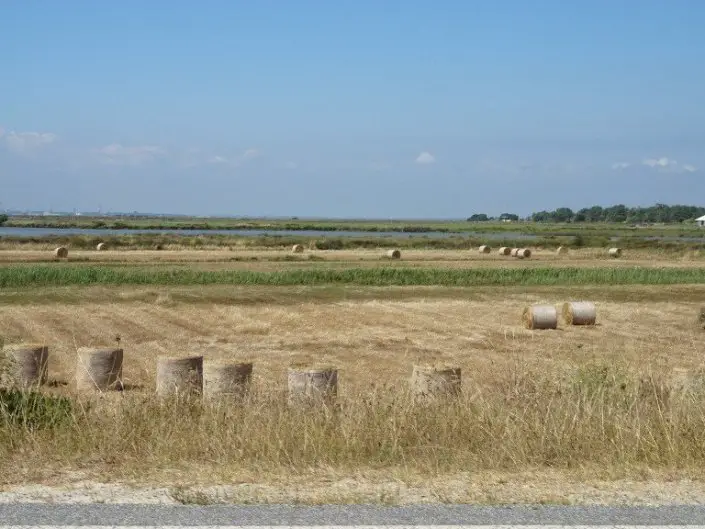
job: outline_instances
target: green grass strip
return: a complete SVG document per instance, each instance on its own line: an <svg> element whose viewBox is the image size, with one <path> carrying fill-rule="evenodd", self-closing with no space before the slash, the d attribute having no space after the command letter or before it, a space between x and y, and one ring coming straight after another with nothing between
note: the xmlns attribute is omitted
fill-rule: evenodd
<svg viewBox="0 0 705 529"><path fill-rule="evenodd" d="M336 269L325 268L309 269L292 269L270 272L242 270L196 270L185 268L65 266L52 264L0 267L0 287L66 286L75 285L202 285L217 284L240 285L311 285L342 284L380 286L417 286L566 285L630 285L634 284L647 285L689 284L705 283L705 268L648 268L644 267L622 268L487 268L457 269L388 267Z"/></svg>

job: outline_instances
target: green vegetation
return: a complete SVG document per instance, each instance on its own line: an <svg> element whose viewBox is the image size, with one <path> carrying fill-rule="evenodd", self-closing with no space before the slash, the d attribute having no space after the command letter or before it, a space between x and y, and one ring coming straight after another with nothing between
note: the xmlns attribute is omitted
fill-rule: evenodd
<svg viewBox="0 0 705 529"><path fill-rule="evenodd" d="M8 216L5 214L0 214L0 226L4 225L8 220Z"/></svg>
<svg viewBox="0 0 705 529"><path fill-rule="evenodd" d="M112 249L141 249L145 250L178 249L225 248L234 249L271 248L290 249L295 243L321 250L344 250L386 248L415 249L473 249L482 244L489 244L494 247L504 246L521 247L528 245L532 247L554 248L561 246L576 248L604 248L615 245L625 248L677 251L705 249L705 232L699 230L691 233L671 233L668 240L655 239L653 233L629 233L613 239L614 235L596 230L573 229L561 235L537 232L531 238L496 234L490 238L479 233L468 236L454 235L439 237L420 235L409 237L342 236L308 237L297 235L267 235L247 236L212 234L193 236L165 233L134 234L97 236L89 235L60 235L21 237L12 236L0 237L0 248L26 248L66 246L75 250L93 250L99 242L106 242ZM689 236L694 238L703 237L702 241L688 240Z"/></svg>
<svg viewBox="0 0 705 529"><path fill-rule="evenodd" d="M564 206L553 211L541 211L532 214L530 218L535 222L555 222L559 223L574 222L647 223L680 223L693 220L705 214L705 207L678 205L669 206L664 204L659 204L649 207L641 207L629 208L621 204L605 208L598 206L593 206L589 208L583 208L576 212Z"/></svg>
<svg viewBox="0 0 705 529"><path fill-rule="evenodd" d="M105 267L52 264L44 265L9 266L0 268L0 287L8 288L43 286L96 285L199 285L218 284L241 285L313 285L342 284L380 286L470 286L493 285L509 286L516 285L630 285L634 284L651 285L694 284L705 283L705 268L648 268L644 267L622 268L485 268L463 269L414 268L392 266L339 269L324 268L292 269L270 272L243 270L200 270L178 267L165 268L153 267Z"/></svg>
<svg viewBox="0 0 705 529"><path fill-rule="evenodd" d="M44 394L38 391L24 391L17 389L0 389L0 426L20 427L30 430L45 428L52 428L64 424L71 419L74 410L72 400L66 397Z"/></svg>
<svg viewBox="0 0 705 529"><path fill-rule="evenodd" d="M564 207L551 211L535 212L522 222L517 214L504 213L495 218L483 213L475 213L466 220L449 221L441 220L350 220L330 219L326 220L278 219L175 217L119 216L45 216L12 216L4 225L11 227L118 229L236 230L337 231L419 233L439 232L443 233L494 232L540 233L550 235L575 235L576 230L589 229L603 235L627 234L637 230L643 235L674 234L692 232L698 228L688 221L705 214L705 207L694 206L657 204L653 206L630 208L624 205L616 205L608 207L594 206L576 211ZM663 224L659 226L636 226L643 224Z"/></svg>

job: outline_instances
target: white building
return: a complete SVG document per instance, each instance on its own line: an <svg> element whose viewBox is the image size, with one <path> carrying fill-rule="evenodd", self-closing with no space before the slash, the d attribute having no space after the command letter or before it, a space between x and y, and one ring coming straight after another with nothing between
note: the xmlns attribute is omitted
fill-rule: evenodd
<svg viewBox="0 0 705 529"><path fill-rule="evenodd" d="M705 215L696 219L696 224L701 227L705 227Z"/></svg>

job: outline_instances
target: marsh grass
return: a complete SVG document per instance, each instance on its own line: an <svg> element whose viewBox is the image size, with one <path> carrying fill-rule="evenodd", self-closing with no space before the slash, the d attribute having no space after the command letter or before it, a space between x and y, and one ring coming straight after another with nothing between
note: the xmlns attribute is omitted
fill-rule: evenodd
<svg viewBox="0 0 705 529"><path fill-rule="evenodd" d="M0 461L7 464L19 453L37 464L59 461L79 469L88 465L107 464L115 474L146 473L189 465L201 465L217 474L233 468L296 472L318 467L342 470L408 468L422 474L465 471L547 468L572 469L587 465L603 465L612 467L687 468L705 465L705 386L701 384L676 385L653 375L645 376L604 365L589 365L560 375L519 369L485 389L474 388L466 382L464 392L459 398L415 405L402 387L373 388L341 397L339 407L314 410L287 407L284 394L256 392L239 402L160 401L148 394L129 394L113 398L106 396L74 403L68 410L68 420L45 421L41 430L14 419L7 406L0 406Z"/></svg>
<svg viewBox="0 0 705 529"><path fill-rule="evenodd" d="M217 284L240 285L269 285L274 286L344 284L367 286L453 286L457 287L480 286L603 285L661 285L705 283L705 269L701 268L606 267L596 268L562 267L440 269L436 268L410 268L398 266L381 266L373 268L345 268L341 269L323 268L291 269L269 272L249 270L200 270L188 268L97 266L76 266L60 264L33 264L19 266L13 265L0 268L0 287L7 288L46 286L93 285L200 285Z"/></svg>

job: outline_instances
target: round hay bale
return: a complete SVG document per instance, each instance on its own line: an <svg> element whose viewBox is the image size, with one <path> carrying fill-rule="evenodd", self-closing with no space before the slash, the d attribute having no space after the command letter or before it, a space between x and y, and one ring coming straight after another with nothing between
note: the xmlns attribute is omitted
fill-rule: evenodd
<svg viewBox="0 0 705 529"><path fill-rule="evenodd" d="M300 244L294 244L292 248L292 253L303 253L304 251L304 246Z"/></svg>
<svg viewBox="0 0 705 529"><path fill-rule="evenodd" d="M568 248L564 246L559 246L556 251L557 254L560 255L564 255L568 253Z"/></svg>
<svg viewBox="0 0 705 529"><path fill-rule="evenodd" d="M500 247L498 253L503 256L508 256L511 254L512 248L508 247Z"/></svg>
<svg viewBox="0 0 705 529"><path fill-rule="evenodd" d="M617 258L621 257L622 253L622 249L620 248L610 248L608 252L610 257Z"/></svg>
<svg viewBox="0 0 705 529"><path fill-rule="evenodd" d="M63 259L64 258L68 258L68 250L67 248L62 246L63 247L57 247L54 251L54 257Z"/></svg>
<svg viewBox="0 0 705 529"><path fill-rule="evenodd" d="M481 245L478 250L480 254L487 254L491 252L491 248L487 245Z"/></svg>
<svg viewBox="0 0 705 529"><path fill-rule="evenodd" d="M461 388L461 368L447 367L423 366L415 365L413 367L410 385L412 394L415 401L430 399L454 397L460 394Z"/></svg>
<svg viewBox="0 0 705 529"><path fill-rule="evenodd" d="M517 253L517 257L522 258L520 259L526 258L530 258L532 254L531 250L526 248L521 248L523 249L518 249Z"/></svg>
<svg viewBox="0 0 705 529"><path fill-rule="evenodd" d="M569 325L595 325L596 319L596 306L591 302L586 302L568 302L563 304L562 309L562 314L565 322Z"/></svg>
<svg viewBox="0 0 705 529"><path fill-rule="evenodd" d="M96 249L98 251L104 251L108 249L107 243L103 242L101 242L97 244Z"/></svg>
<svg viewBox="0 0 705 529"><path fill-rule="evenodd" d="M22 387L30 387L46 384L48 377L48 346L39 344L15 344L7 346L5 353L10 360L9 373L12 384Z"/></svg>
<svg viewBox="0 0 705 529"><path fill-rule="evenodd" d="M557 311L555 307L551 305L534 305L523 309L522 318L524 325L527 329L557 329Z"/></svg>
<svg viewBox="0 0 705 529"><path fill-rule="evenodd" d="M112 390L122 390L123 350L119 348L89 348L83 347L78 349L78 356L75 377L77 390L97 390L101 391Z"/></svg>
<svg viewBox="0 0 705 529"><path fill-rule="evenodd" d="M162 396L185 395L198 395L202 393L203 387L203 356L180 357L179 358L161 357L157 359L157 395Z"/></svg>
<svg viewBox="0 0 705 529"><path fill-rule="evenodd" d="M240 398L245 396L249 389L253 367L253 363L214 364L209 363L205 363L203 369L203 386L204 396L209 397L235 397Z"/></svg>
<svg viewBox="0 0 705 529"><path fill-rule="evenodd" d="M698 312L696 321L699 326L704 329L705 329L705 306L700 308Z"/></svg>
<svg viewBox="0 0 705 529"><path fill-rule="evenodd" d="M519 253L519 248L512 248L509 255L513 257L518 257Z"/></svg>
<svg viewBox="0 0 705 529"><path fill-rule="evenodd" d="M392 249L387 251L386 256L387 258L392 259L399 259L401 258L401 254L400 250L396 249Z"/></svg>
<svg viewBox="0 0 705 529"><path fill-rule="evenodd" d="M290 368L288 371L288 401L289 405L302 405L323 404L328 405L333 404L337 397L338 379L338 370L333 368L312 368L308 369Z"/></svg>

